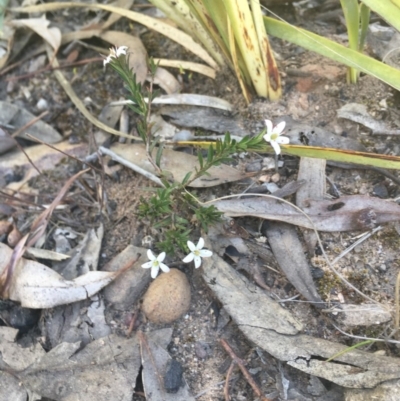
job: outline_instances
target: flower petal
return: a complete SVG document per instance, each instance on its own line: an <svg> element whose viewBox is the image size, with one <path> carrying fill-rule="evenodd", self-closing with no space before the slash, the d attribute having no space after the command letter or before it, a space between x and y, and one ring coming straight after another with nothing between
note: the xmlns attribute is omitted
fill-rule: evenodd
<svg viewBox="0 0 400 401"><path fill-rule="evenodd" d="M156 258L153 253L149 248L147 251L148 260L149 259L151 261L156 260Z"/></svg>
<svg viewBox="0 0 400 401"><path fill-rule="evenodd" d="M268 120L265 120L265 124L267 129L267 135L272 133L273 129L273 126L272 121Z"/></svg>
<svg viewBox="0 0 400 401"><path fill-rule="evenodd" d="M203 250L199 250L199 256L202 257L208 257L212 256L213 252L209 250L205 249L201 249Z"/></svg>
<svg viewBox="0 0 400 401"><path fill-rule="evenodd" d="M194 257L194 254L193 253L189 253L182 261L185 263L189 263L189 262L193 261Z"/></svg>
<svg viewBox="0 0 400 401"><path fill-rule="evenodd" d="M274 127L274 132L278 134L279 136L282 133L285 128L286 122L284 121L282 121Z"/></svg>
<svg viewBox="0 0 400 401"><path fill-rule="evenodd" d="M279 144L289 144L290 142L290 138L283 136L281 136L277 138L276 142Z"/></svg>
<svg viewBox="0 0 400 401"><path fill-rule="evenodd" d="M200 236L197 246L197 250L199 250L203 248L204 246L204 239L201 237Z"/></svg>
<svg viewBox="0 0 400 401"><path fill-rule="evenodd" d="M280 148L279 144L275 141L271 141L270 143L274 150L277 155L279 155L281 151Z"/></svg>
<svg viewBox="0 0 400 401"><path fill-rule="evenodd" d="M153 264L151 271L151 276L154 280L157 276L159 271L159 265Z"/></svg>
<svg viewBox="0 0 400 401"><path fill-rule="evenodd" d="M153 263L153 261L148 261L150 262L147 262L141 265L141 267L146 269L152 267Z"/></svg>
<svg viewBox="0 0 400 401"><path fill-rule="evenodd" d="M166 254L167 253L163 252L159 255L158 254L157 260L158 262L162 262L165 258Z"/></svg>
<svg viewBox="0 0 400 401"><path fill-rule="evenodd" d="M189 241L187 241L187 245L191 252L192 252L196 250L197 250L197 249L193 242Z"/></svg>
<svg viewBox="0 0 400 401"><path fill-rule="evenodd" d="M116 57L118 57L123 54L124 55L126 55L126 50L129 48L126 46L119 46L121 47L117 48L116 53Z"/></svg>
<svg viewBox="0 0 400 401"><path fill-rule="evenodd" d="M170 268L166 265L164 263L160 263L159 265L162 271L166 273L168 273L170 270Z"/></svg>
<svg viewBox="0 0 400 401"><path fill-rule="evenodd" d="M263 137L266 142L270 142L271 140L271 138L272 132L271 132L267 134L263 136Z"/></svg>
<svg viewBox="0 0 400 401"><path fill-rule="evenodd" d="M201 257L199 256L194 256L194 258L195 268L199 268L201 265Z"/></svg>

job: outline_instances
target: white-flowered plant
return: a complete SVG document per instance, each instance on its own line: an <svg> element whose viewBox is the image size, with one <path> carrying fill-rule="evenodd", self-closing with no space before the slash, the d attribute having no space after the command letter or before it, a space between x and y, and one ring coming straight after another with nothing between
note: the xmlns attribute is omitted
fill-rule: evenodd
<svg viewBox="0 0 400 401"><path fill-rule="evenodd" d="M103 62L104 67L105 66L112 61L113 57L115 59L122 55L126 55L126 52L128 48L127 46L122 46L118 47L114 47L110 48L110 53L107 57Z"/></svg>
<svg viewBox="0 0 400 401"><path fill-rule="evenodd" d="M267 131L266 135L263 136L264 139L271 144L276 154L279 155L281 151L280 145L289 144L290 140L289 138L281 135L284 130L285 126L285 122L283 121L278 124L274 127L270 120L265 120Z"/></svg>
<svg viewBox="0 0 400 401"><path fill-rule="evenodd" d="M147 257L148 255L149 262L142 264L142 268L151 268L151 276L153 279L157 277L160 267L163 272L168 273L170 270L168 266L161 262L163 262L167 253L163 252L156 257L150 249L147 252Z"/></svg>
<svg viewBox="0 0 400 401"><path fill-rule="evenodd" d="M200 238L196 247L193 242L187 240L187 244L191 252L186 256L183 260L184 263L188 263L194 260L195 266L195 268L199 268L201 265L201 258L208 257L212 256L212 251L205 249L203 249L204 245L204 239Z"/></svg>

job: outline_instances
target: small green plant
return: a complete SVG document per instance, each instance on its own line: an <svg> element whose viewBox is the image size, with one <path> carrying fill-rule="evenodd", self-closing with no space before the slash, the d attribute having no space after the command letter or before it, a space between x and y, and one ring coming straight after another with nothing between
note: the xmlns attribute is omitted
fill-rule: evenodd
<svg viewBox="0 0 400 401"><path fill-rule="evenodd" d="M198 168L193 172L188 172L181 182L170 182L166 173L162 169L160 163L163 147L152 133L150 124L151 102L155 95L151 78L149 87L143 86L136 82L136 77L129 68L127 51L126 47L111 49L110 55L103 61L105 66L109 64L122 78L129 93L128 98L133 103L128 106L135 112L138 120L137 124L139 136L145 144L147 156L159 176L164 187L156 190L154 194L147 199L142 197L138 212L138 216L160 232L160 240L157 244L157 248L161 251L172 256L178 249L183 252L191 251L196 257L195 262L200 263L196 255L206 255L208 251L200 252L205 242L199 242L197 249L189 239L194 230L203 230L207 232L210 226L220 221L222 213L213 206L206 207L199 204L195 197L188 192L187 186L200 177L207 174L210 168L232 160L232 154L255 148L261 149L261 144L265 143L262 132L254 138L246 137L238 142L230 137L228 132L223 140L219 140L209 146L204 157L201 148L198 152ZM152 267L154 273L164 258L156 258L153 253L145 267ZM150 59L149 66L150 78L154 77L157 66Z"/></svg>

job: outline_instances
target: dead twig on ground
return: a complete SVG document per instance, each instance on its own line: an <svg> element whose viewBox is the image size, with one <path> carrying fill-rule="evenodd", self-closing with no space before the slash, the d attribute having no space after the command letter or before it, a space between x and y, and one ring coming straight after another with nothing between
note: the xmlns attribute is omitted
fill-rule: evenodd
<svg viewBox="0 0 400 401"><path fill-rule="evenodd" d="M262 401L272 401L263 395L261 390L254 380L251 375L248 371L245 366L245 362L236 355L233 350L225 339L220 339L220 343L232 359L233 362L238 365L240 369L245 377L247 381L253 389L253 390L260 399ZM226 397L225 388L224 390L225 397ZM230 366L229 370L232 368ZM227 381L228 383L228 378Z"/></svg>
<svg viewBox="0 0 400 401"><path fill-rule="evenodd" d="M232 360L232 361L226 375L226 379L224 387L224 393L225 401L230 401L229 392L229 383L231 375L236 364L235 365L235 361Z"/></svg>

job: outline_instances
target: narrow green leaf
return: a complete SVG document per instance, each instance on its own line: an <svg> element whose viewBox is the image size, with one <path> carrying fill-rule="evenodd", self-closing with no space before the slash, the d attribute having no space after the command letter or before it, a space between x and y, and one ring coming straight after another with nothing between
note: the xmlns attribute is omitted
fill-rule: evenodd
<svg viewBox="0 0 400 401"><path fill-rule="evenodd" d="M341 45L335 42L322 37L311 32L300 28L295 27L287 23L278 21L269 17L264 17L264 20L268 34L288 41L332 59L351 67L358 69L363 72L379 79L400 91L400 71L394 68L365 55ZM379 3L382 1L376 1L373 3Z"/></svg>
<svg viewBox="0 0 400 401"><path fill-rule="evenodd" d="M370 8L363 3L361 3L360 6L360 30L359 47L359 51L363 50L366 38L368 32L368 28L370 20Z"/></svg>
<svg viewBox="0 0 400 401"><path fill-rule="evenodd" d="M157 151L156 158L155 162L158 168L159 167L161 170L161 161L162 153L164 148L164 144L160 144Z"/></svg>
<svg viewBox="0 0 400 401"><path fill-rule="evenodd" d="M182 185L185 186L189 180L192 173L193 172L188 172L185 176L183 180L182 181Z"/></svg>
<svg viewBox="0 0 400 401"><path fill-rule="evenodd" d="M400 0L362 0L362 2L370 8L370 9L378 14L390 24L400 32Z"/></svg>
<svg viewBox="0 0 400 401"><path fill-rule="evenodd" d="M337 149L306 146L290 145L283 145L281 148L283 153L303 157L319 158L329 160L346 163L350 163L366 165L390 169L400 169L400 157L371 153Z"/></svg>
<svg viewBox="0 0 400 401"><path fill-rule="evenodd" d="M203 169L204 165L204 161L201 151L202 150L198 151L198 157L200 169Z"/></svg>

